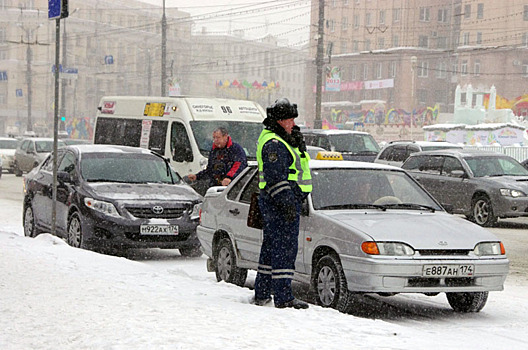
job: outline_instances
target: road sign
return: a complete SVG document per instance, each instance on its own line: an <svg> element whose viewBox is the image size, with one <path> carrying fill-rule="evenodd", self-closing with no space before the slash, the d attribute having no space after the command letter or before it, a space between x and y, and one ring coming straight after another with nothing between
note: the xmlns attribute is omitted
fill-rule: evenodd
<svg viewBox="0 0 528 350"><path fill-rule="evenodd" d="M68 8L68 0L48 0L48 18L51 19L57 19L64 18L68 17L69 13Z"/></svg>

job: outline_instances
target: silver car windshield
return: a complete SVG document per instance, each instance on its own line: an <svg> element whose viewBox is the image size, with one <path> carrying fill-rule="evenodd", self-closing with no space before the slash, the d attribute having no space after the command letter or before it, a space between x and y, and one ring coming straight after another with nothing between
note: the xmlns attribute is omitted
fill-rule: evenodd
<svg viewBox="0 0 528 350"><path fill-rule="evenodd" d="M170 184L180 182L180 178L168 165L162 158L149 154L86 153L82 155L81 164L81 173L83 178L89 182L110 182L133 183L168 183Z"/></svg>
<svg viewBox="0 0 528 350"><path fill-rule="evenodd" d="M505 157L473 157L471 158L465 158L465 160L475 177L498 176L528 176L528 170L515 160Z"/></svg>
<svg viewBox="0 0 528 350"><path fill-rule="evenodd" d="M333 169L312 169L313 184L312 201L315 210L331 209L346 209L377 208L381 209L394 208L410 208L436 210L442 210L439 205L404 172L398 171L371 169L355 169L337 168Z"/></svg>

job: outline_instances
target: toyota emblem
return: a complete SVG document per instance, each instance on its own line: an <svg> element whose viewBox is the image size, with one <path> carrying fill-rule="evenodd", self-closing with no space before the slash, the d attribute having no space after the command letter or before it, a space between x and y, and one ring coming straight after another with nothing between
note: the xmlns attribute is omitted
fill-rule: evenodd
<svg viewBox="0 0 528 350"><path fill-rule="evenodd" d="M152 211L154 214L158 214L158 215L163 213L164 210L162 206L154 206L153 208L152 206Z"/></svg>

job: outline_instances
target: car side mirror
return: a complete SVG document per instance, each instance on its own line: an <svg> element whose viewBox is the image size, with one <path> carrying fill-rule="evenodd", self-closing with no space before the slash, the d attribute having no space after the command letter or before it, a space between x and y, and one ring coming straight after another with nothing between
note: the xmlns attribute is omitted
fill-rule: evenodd
<svg viewBox="0 0 528 350"><path fill-rule="evenodd" d="M69 173L65 171L58 171L57 174L57 181L60 183L71 183L72 181L70 174L71 173Z"/></svg>
<svg viewBox="0 0 528 350"><path fill-rule="evenodd" d="M451 204L445 204L443 203L441 204L443 208L444 208L447 213L452 214L453 214L454 210L454 206Z"/></svg>
<svg viewBox="0 0 528 350"><path fill-rule="evenodd" d="M467 174L462 170L454 170L450 172L451 176L461 178L467 178Z"/></svg>

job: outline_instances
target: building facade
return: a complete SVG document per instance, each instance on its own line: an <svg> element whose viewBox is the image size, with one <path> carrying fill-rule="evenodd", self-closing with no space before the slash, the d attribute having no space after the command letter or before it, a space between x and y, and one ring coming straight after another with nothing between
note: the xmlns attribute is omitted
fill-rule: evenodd
<svg viewBox="0 0 528 350"><path fill-rule="evenodd" d="M324 23L325 74L322 98L323 105L334 106L333 110L323 109L323 117L340 127L348 121L353 125L363 122L379 125L421 126L433 122L439 113L453 113L455 86L471 84L475 88L488 89L494 84L499 95L512 99L527 93L526 76L528 67L524 53L527 46L528 6L519 1L465 0L325 0ZM319 0L312 0L312 28L310 57L316 57L318 23L319 19ZM308 65L306 90L307 101L315 101L315 65Z"/></svg>

